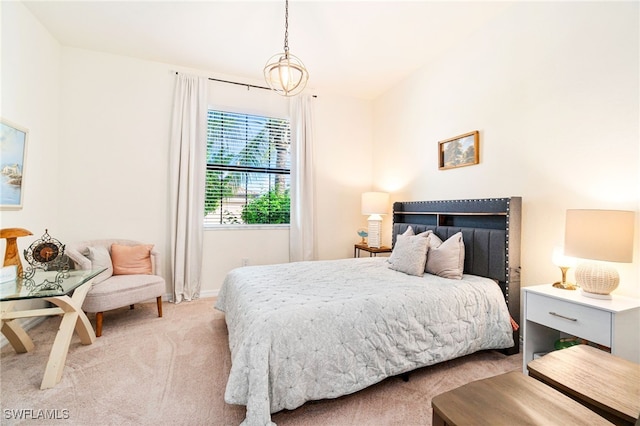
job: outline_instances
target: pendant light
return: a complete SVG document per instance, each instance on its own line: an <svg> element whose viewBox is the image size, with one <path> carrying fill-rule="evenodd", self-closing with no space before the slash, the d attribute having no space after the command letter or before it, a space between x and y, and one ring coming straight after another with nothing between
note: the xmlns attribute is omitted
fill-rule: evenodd
<svg viewBox="0 0 640 426"><path fill-rule="evenodd" d="M309 74L301 60L289 52L288 39L288 0L286 0L285 7L285 23L284 52L276 54L269 59L264 69L264 74L266 82L270 88L279 94L285 96L294 96L298 94L305 88Z"/></svg>

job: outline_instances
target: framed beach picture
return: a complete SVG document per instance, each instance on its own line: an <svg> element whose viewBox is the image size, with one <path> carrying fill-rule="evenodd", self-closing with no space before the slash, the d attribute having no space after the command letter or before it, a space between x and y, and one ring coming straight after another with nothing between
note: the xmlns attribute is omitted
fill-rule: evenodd
<svg viewBox="0 0 640 426"><path fill-rule="evenodd" d="M438 144L439 169L441 170L479 164L479 131L473 131L452 138L441 141Z"/></svg>
<svg viewBox="0 0 640 426"><path fill-rule="evenodd" d="M28 130L0 118L0 209L4 210L21 209L23 205L23 190L24 168L26 157Z"/></svg>

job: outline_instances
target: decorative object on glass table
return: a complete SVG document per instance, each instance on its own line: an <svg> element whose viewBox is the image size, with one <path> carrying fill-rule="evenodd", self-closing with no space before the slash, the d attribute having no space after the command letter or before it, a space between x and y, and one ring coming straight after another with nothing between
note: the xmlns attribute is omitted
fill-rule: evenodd
<svg viewBox="0 0 640 426"><path fill-rule="evenodd" d="M22 273L23 269L18 249L17 242L17 237L29 236L33 234L29 231L22 228L5 228L0 230L0 239L6 239L5 253L3 266L8 266L15 265L17 268L17 274L19 275Z"/></svg>
<svg viewBox="0 0 640 426"><path fill-rule="evenodd" d="M24 256L30 266L22 275L23 278L29 278L34 274L36 269L66 271L69 269L67 259L64 255L65 245L58 240L52 237L48 234L48 230L45 230L45 233L37 240L32 243L24 252Z"/></svg>

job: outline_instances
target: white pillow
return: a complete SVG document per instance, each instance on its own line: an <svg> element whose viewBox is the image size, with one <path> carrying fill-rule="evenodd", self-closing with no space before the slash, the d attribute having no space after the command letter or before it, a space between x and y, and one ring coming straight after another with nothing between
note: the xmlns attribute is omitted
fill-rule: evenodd
<svg viewBox="0 0 640 426"><path fill-rule="evenodd" d="M461 279L463 274L465 252L462 233L458 232L443 242L437 235L432 233L428 237L428 252L425 270L426 272L446 278L455 279Z"/></svg>
<svg viewBox="0 0 640 426"><path fill-rule="evenodd" d="M390 269L405 273L411 275L420 276L424 275L426 259L428 239L422 236L413 236L397 235L396 242L392 254L394 261L390 263Z"/></svg>
<svg viewBox="0 0 640 426"><path fill-rule="evenodd" d="M94 284L99 283L107 279L113 275L113 267L111 259L109 252L107 248L103 246L97 246L93 247L87 247L88 252L87 257L91 262L92 269L96 269L107 268L107 270L101 273L94 278Z"/></svg>

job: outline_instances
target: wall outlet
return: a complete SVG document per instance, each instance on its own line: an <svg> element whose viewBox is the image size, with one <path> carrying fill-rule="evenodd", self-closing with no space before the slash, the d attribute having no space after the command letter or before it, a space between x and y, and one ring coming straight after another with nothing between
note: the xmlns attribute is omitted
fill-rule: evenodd
<svg viewBox="0 0 640 426"><path fill-rule="evenodd" d="M242 258L241 262L241 266L248 266L249 264L249 259L247 258Z"/></svg>

